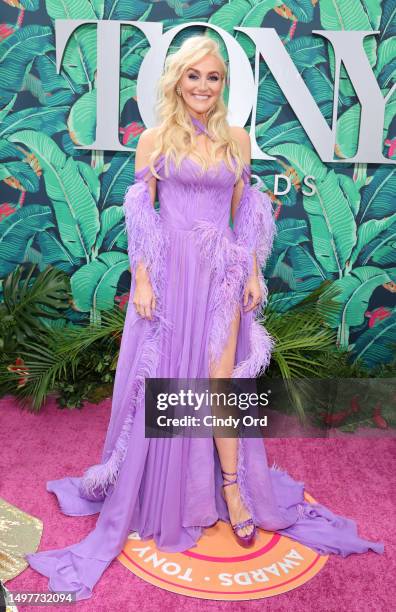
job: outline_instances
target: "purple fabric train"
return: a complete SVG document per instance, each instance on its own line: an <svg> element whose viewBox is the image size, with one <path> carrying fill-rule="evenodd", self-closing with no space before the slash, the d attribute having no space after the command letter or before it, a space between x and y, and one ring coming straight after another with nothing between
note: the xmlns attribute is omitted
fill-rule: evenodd
<svg viewBox="0 0 396 612"><path fill-rule="evenodd" d="M71 516L99 513L95 528L81 541L64 548L25 555L32 567L49 578L49 589L75 591L77 600L89 598L96 583L109 564L121 551L130 532L138 531L141 538L154 538L158 549L171 552L185 550L195 545L205 527L212 525L218 520L229 521L228 509L220 493L222 481L219 462L213 438L144 438L144 378L209 378L209 360L216 360L224 348L230 323L238 308L241 315L233 378L253 378L263 373L268 366L275 341L265 329L260 313L267 303L267 288L261 271L271 250L276 231L270 198L257 185L251 186L250 165L243 172L244 187L232 228L229 223L231 199L236 177L223 160L203 173L195 161L186 157L178 170L172 161L166 173L165 160L162 155L157 161L156 168L162 180L157 181L160 212L153 207L147 181L151 176L147 168L135 173L135 182L127 191L124 202L128 247L132 273L130 296L135 292L134 271L139 260L147 265L157 300L152 320L140 317L130 301L127 311L114 387L111 416L100 463L87 469L84 475L48 481L47 490L56 494L63 513ZM336 553L344 556L369 551L384 553L384 544L359 538L355 521L336 514L321 504L304 501L304 483L297 481L276 466L269 468L263 440L258 438L238 438L238 474L243 499L258 527L283 534L312 548L320 554ZM252 269L254 252L257 256L263 300L256 310L244 311L242 301L244 285Z"/></svg>

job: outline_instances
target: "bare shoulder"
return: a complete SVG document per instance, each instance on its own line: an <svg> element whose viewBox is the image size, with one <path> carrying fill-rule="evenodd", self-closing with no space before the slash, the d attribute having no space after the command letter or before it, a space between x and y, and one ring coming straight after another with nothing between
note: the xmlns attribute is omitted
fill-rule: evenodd
<svg viewBox="0 0 396 612"><path fill-rule="evenodd" d="M230 126L231 136L239 143L241 152L244 159L247 163L250 163L251 157L251 148L250 135L244 127L236 126Z"/></svg>
<svg viewBox="0 0 396 612"><path fill-rule="evenodd" d="M147 128L140 134L138 142L137 149L140 147L142 149L147 149L152 148L155 142L157 131L158 128L154 127L150 128Z"/></svg>
<svg viewBox="0 0 396 612"><path fill-rule="evenodd" d="M233 137L237 139L241 144L245 142L250 142L250 138L249 134L245 128L244 127L236 126L230 126L231 134L232 132Z"/></svg>
<svg viewBox="0 0 396 612"><path fill-rule="evenodd" d="M135 169L139 170L147 166L149 162L149 158L152 151L155 146L155 142L157 131L157 127L147 128L140 134L135 154Z"/></svg>

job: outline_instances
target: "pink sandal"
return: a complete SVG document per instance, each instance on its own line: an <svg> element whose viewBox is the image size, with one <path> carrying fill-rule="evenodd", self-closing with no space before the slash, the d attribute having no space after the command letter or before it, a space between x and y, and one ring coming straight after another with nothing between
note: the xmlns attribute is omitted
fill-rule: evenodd
<svg viewBox="0 0 396 612"><path fill-rule="evenodd" d="M253 520L251 517L246 520L233 524L231 523L232 528L237 540L238 544L244 547L249 547L253 545L257 530ZM229 473L221 470L223 477L227 482L222 485L222 494L225 501L224 487L234 484L238 482L237 472ZM253 525L253 529L252 532L246 535L238 535L237 531L246 527L250 525ZM227 476L237 476L234 480L227 479Z"/></svg>

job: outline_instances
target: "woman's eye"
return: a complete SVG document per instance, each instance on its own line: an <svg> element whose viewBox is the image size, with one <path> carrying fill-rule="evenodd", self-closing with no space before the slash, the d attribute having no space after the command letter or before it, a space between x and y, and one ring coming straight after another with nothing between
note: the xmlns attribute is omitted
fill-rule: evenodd
<svg viewBox="0 0 396 612"><path fill-rule="evenodd" d="M212 75L207 79L216 82L220 79L219 78L217 75ZM195 80L199 78L198 75L192 73L188 75L189 80L190 79Z"/></svg>

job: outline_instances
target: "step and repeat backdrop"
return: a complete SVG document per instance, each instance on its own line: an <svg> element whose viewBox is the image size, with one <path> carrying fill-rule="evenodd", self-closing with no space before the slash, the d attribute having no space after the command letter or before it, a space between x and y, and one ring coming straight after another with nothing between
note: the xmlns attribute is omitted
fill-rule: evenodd
<svg viewBox="0 0 396 612"><path fill-rule="evenodd" d="M1 7L0 46L0 240L1 300L8 276L23 262L38 263L37 272L51 265L68 273L73 297L67 315L74 322L94 320L100 312L127 301L130 277L122 200L128 185L133 182L135 148L142 129L155 124L155 89L166 55L176 49L187 36L205 32L219 40L231 74L226 91L230 124L245 126L252 135L252 173L260 177L273 202L279 232L265 272L270 292L270 308L286 313L328 280L338 289L337 307L327 321L336 332L338 347L346 348L369 367L392 361L396 336L396 210L394 194L396 185L396 96L394 89L396 66L396 10L394 0L263 0L200 0L195 2L122 0L2 0Z"/></svg>

